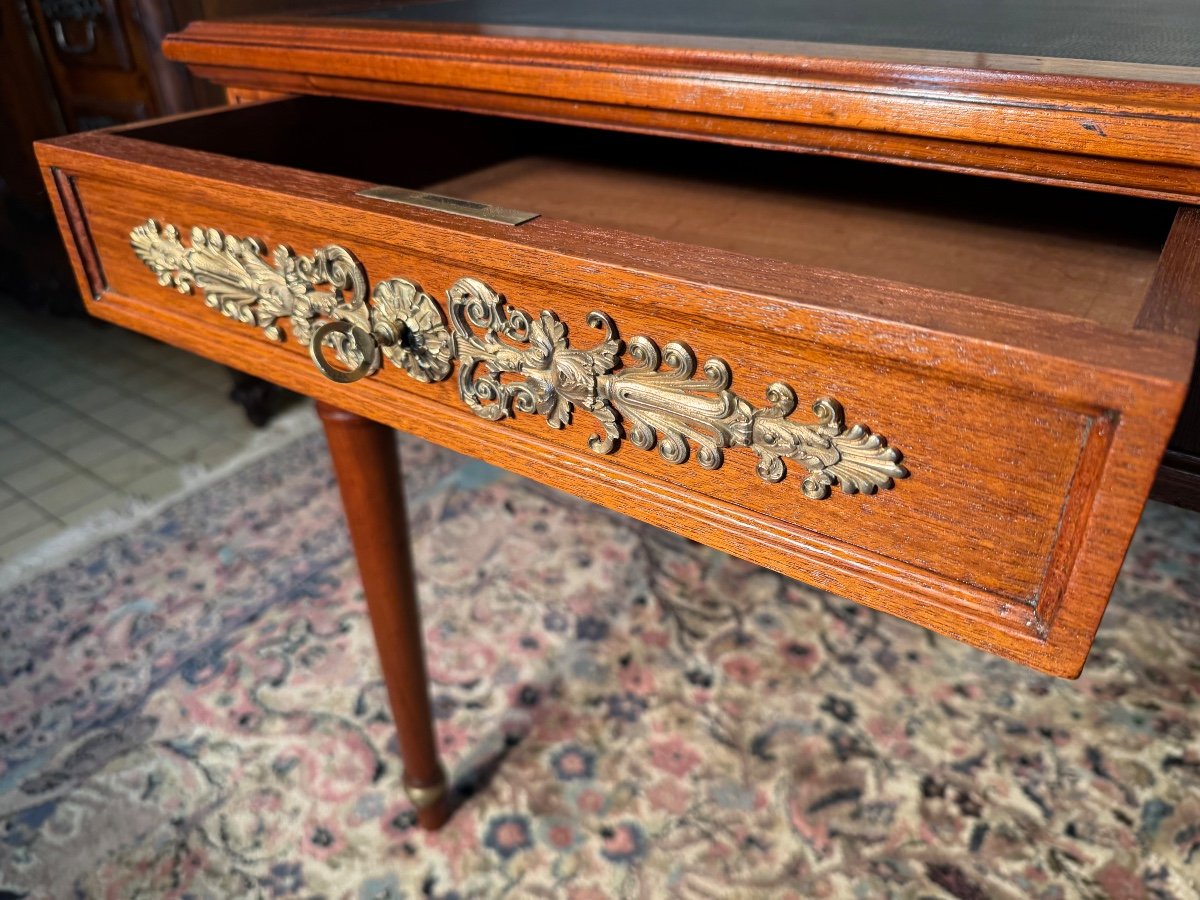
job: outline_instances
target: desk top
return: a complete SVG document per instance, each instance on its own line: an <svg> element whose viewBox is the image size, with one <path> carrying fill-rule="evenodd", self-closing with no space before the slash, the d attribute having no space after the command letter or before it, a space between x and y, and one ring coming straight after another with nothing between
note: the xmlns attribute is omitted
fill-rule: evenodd
<svg viewBox="0 0 1200 900"><path fill-rule="evenodd" d="M1200 67L1200 8L1195 0L875 0L607 0L436 0L429 2L387 4L347 13L352 18L375 22L436 23L494 29L519 28L574 32L575 39L594 40L607 33L686 36L695 47L712 46L705 38L774 41L916 49L961 53L1105 61L1176 67Z"/></svg>
<svg viewBox="0 0 1200 900"><path fill-rule="evenodd" d="M1193 0L751 0L431 0L372 4L316 15L196 22L164 43L168 57L187 63L199 75L231 87L384 100L831 154L1198 202L1200 198L1200 4Z"/></svg>

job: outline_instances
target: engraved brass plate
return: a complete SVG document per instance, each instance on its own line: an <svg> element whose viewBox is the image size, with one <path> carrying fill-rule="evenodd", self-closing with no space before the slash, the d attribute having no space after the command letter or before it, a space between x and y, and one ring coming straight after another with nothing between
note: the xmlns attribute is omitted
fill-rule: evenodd
<svg viewBox="0 0 1200 900"><path fill-rule="evenodd" d="M847 426L840 402L824 397L811 404L815 422L795 421L796 391L781 381L767 386L765 406L756 406L730 389L733 375L724 359L707 359L697 376L697 357L684 342L670 342L661 349L650 337L634 336L624 345L610 316L595 310L586 323L601 332L599 343L585 350L570 345L566 327L553 311L543 310L537 318L509 307L503 297L477 278L461 277L448 290L450 329L439 304L413 281L396 277L379 282L368 300L366 272L348 250L332 244L302 258L283 245L276 248L269 264L259 241L228 236L214 229L193 228L189 246L182 242L177 228L150 220L130 232L132 249L163 285L188 293L198 286L209 306L238 321L260 327L273 341L286 339L279 320L288 319L293 336L306 346L321 372L338 383L351 383L378 372L385 358L421 383L445 380L456 364L460 399L480 418L496 421L521 413L543 416L552 429L570 425L574 408L586 410L600 426L587 443L597 454L613 453L624 438L641 450L656 449L667 463L684 464L693 455L702 469L720 469L727 449L748 448L758 456L756 471L766 483L783 481L789 461L804 467L803 496L823 500L837 484L846 494L873 494L908 476L897 451L863 425Z"/></svg>
<svg viewBox="0 0 1200 900"><path fill-rule="evenodd" d="M536 218L539 214L510 209L472 201L419 191L387 186L378 186L358 192L358 196L395 202L417 207L439 211L492 222L497 222L516 226Z"/></svg>

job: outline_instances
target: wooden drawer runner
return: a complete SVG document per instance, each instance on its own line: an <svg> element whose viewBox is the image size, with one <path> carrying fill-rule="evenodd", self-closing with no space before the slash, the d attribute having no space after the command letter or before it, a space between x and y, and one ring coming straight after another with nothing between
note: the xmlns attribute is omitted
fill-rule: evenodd
<svg viewBox="0 0 1200 900"><path fill-rule="evenodd" d="M1196 341L1195 215L1159 203L789 155L390 106L300 98L49 141L38 148L82 288L94 314L499 465L1046 671L1074 676L1084 661L1183 398ZM361 194L383 184L455 197L448 211ZM519 224L458 214L492 215L489 205L540 214ZM324 375L305 343L317 338Z"/></svg>

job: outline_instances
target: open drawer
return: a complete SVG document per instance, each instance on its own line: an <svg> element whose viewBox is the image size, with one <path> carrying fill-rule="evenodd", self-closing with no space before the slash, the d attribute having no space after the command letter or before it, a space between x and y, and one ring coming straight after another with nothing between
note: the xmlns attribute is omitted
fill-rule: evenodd
<svg viewBox="0 0 1200 900"><path fill-rule="evenodd" d="M300 97L47 141L38 150L83 291L94 314L515 471L1048 672L1074 676L1084 661L1186 391L1197 331L1197 215L1159 202L767 151L352 101Z"/></svg>

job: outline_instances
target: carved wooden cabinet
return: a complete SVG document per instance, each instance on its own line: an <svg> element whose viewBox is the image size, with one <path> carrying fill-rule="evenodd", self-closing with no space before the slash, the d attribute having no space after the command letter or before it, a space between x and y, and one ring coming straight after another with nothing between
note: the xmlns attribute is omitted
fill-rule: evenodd
<svg viewBox="0 0 1200 900"><path fill-rule="evenodd" d="M1185 64L1186 48L1145 29L1182 13L1164 1L1134 20L1106 0L1087 0L1108 17L1062 42L1081 58L1055 57L1053 25L1034 3L1006 25L964 19L921 31L917 5L856 0L837 12L815 2L727 4L549 4L537 0L385 5L359 15L196 23L166 43L167 54L242 97L281 95L212 113L58 139L38 151L83 292L95 314L309 394L333 407L428 438L1048 672L1072 677L1082 665L1186 395L1200 326L1200 70ZM388 675L417 792L439 784L416 688ZM397 593L409 625L380 620L387 586L364 532L358 548L382 650L414 639L410 587ZM356 484L370 475L343 451L338 464L352 524L373 516Z"/></svg>
<svg viewBox="0 0 1200 900"><path fill-rule="evenodd" d="M87 0L14 0L21 17L27 21L53 89L67 131L87 130L221 103L221 91L206 81L190 78L185 68L163 56L159 44L168 33L197 19L301 9L319 0Z"/></svg>

